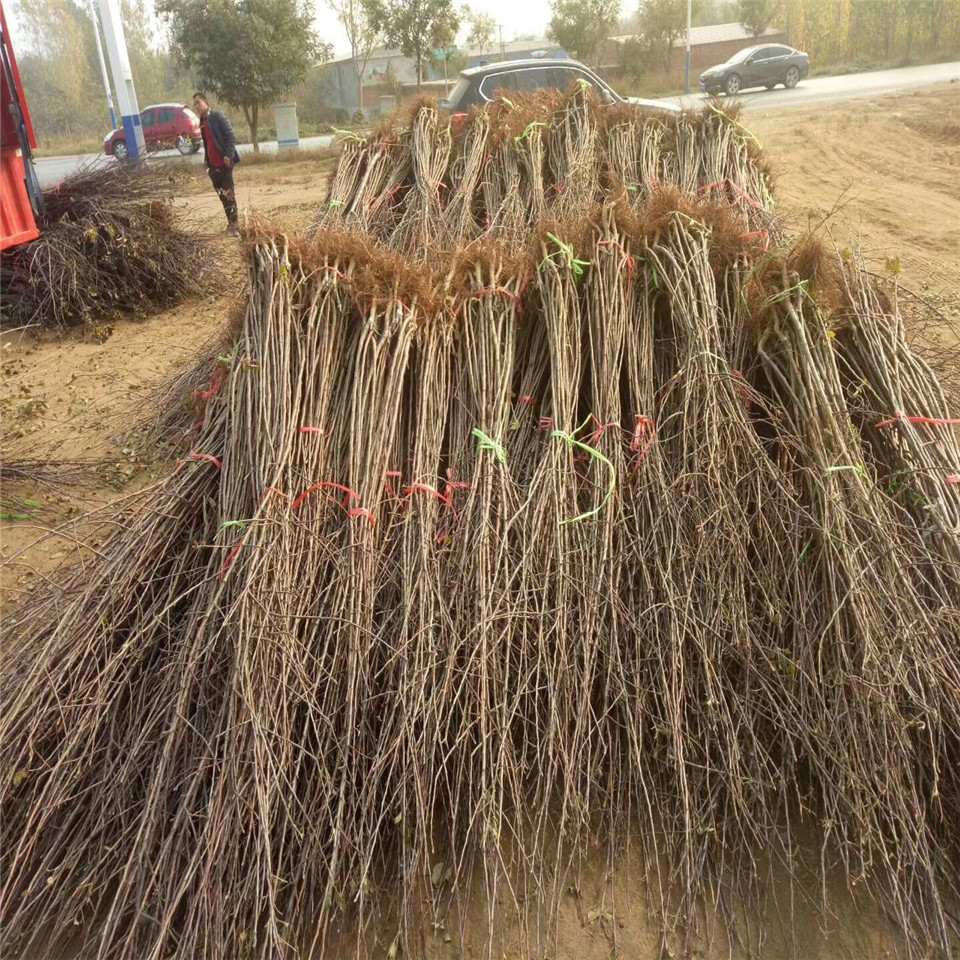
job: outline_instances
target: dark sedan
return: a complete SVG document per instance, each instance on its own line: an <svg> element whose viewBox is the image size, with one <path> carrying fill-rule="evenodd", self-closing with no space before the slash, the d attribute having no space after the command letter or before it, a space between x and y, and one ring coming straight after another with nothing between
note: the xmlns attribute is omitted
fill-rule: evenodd
<svg viewBox="0 0 960 960"><path fill-rule="evenodd" d="M531 94L543 89L567 91L574 82L585 83L595 91L603 102L609 105L623 104L671 113L679 113L677 105L663 101L620 96L604 81L583 64L573 59L530 58L514 61L505 61L474 67L461 71L458 83L451 93L449 99L440 101L440 106L450 111L454 121L464 120L470 106L491 103L498 91L508 95L516 93Z"/></svg>
<svg viewBox="0 0 960 960"><path fill-rule="evenodd" d="M725 93L730 96L735 96L745 89L762 86L771 89L780 83L790 90L810 74L810 64L808 55L785 45L765 44L740 50L724 63L710 68L700 75L700 86L702 91L709 94Z"/></svg>

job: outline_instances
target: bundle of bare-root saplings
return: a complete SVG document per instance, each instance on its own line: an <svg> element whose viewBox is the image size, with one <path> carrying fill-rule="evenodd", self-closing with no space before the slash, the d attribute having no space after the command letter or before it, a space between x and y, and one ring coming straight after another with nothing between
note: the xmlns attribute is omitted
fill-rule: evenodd
<svg viewBox="0 0 960 960"><path fill-rule="evenodd" d="M349 189L308 241L261 235L249 243L249 297L241 332L210 394L190 455L98 555L6 620L0 731L4 935L19 944L72 928L100 958L427 956L440 929L456 954L486 940L498 954L541 956L554 948L560 906L586 862L600 862L611 883L639 877L670 943L695 944L709 915L735 940L749 937L740 908L769 904L770 870L792 878L779 915L790 924L789 897L825 900L837 871L889 914L909 958L951 943L960 834L960 457L947 400L928 364L911 352L893 301L877 295L858 262L836 259L814 242L779 243L769 201L755 192L757 159L729 118L625 119L615 155L601 110L578 95L498 139L498 110L476 114L458 131L424 108L392 146L376 140L347 150L333 183L377 175L378 190ZM549 219L561 174L581 198L561 216L523 228L524 184L543 177ZM436 141L449 139L460 179L479 166L469 204L443 189ZM742 167L708 160L721 142L746 152ZM376 196L401 184L393 214L370 212ZM643 169L645 150L656 154L657 185L629 172ZM538 141L508 189L502 169ZM701 169L706 162L728 188L703 191ZM486 137L479 161L466 146Z"/></svg>
<svg viewBox="0 0 960 960"><path fill-rule="evenodd" d="M171 173L160 169L139 169L117 164L106 167L93 167L79 173L45 194L45 207L38 240L3 252L0 262L0 315L4 326L61 329L80 324L100 324L122 315L143 315L180 302L204 290L213 271L200 236L185 229L170 201Z"/></svg>

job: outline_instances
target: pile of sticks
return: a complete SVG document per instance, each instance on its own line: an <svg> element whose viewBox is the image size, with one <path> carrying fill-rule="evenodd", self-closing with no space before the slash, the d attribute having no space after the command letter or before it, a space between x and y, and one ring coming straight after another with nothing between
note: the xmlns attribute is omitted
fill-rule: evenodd
<svg viewBox="0 0 960 960"><path fill-rule="evenodd" d="M205 290L216 274L200 237L184 229L169 200L171 175L163 170L137 170L118 164L84 170L46 194L40 239L4 252L0 261L0 320L6 328L63 329L75 325L100 323L124 315L143 315L180 302Z"/></svg>
<svg viewBox="0 0 960 960"><path fill-rule="evenodd" d="M387 125L366 141L354 138L346 143L326 200L309 232L326 227L356 229L410 255L425 260L435 246L447 247L480 237L526 244L531 226L548 217L564 220L607 198L620 195L632 205L642 205L664 185L674 185L688 194L723 201L742 209L749 230L763 232L771 243L780 235L773 212L769 170L754 139L732 113L711 106L702 115L643 112L631 107L608 108L586 91L576 90L565 98L548 93L515 102L501 99L486 109L472 111L464 122L453 126L433 106L418 104L405 128Z"/></svg>
<svg viewBox="0 0 960 960"><path fill-rule="evenodd" d="M467 916L492 943L502 921L518 923L525 955L543 955L556 935L559 904L585 858L605 855L614 878L627 848L641 848L646 889L669 937L695 941L707 901L740 937L738 909L761 902L773 862L814 899L838 865L893 916L910 958L951 941L960 834L960 453L947 400L929 366L912 351L894 304L876 293L859 263L835 258L810 242L776 246L750 226L754 208L687 188L597 198L583 186L577 216L530 227L523 247L490 240L410 257L353 229L321 227L309 242L262 235L250 240L248 306L233 349L210 387L192 452L140 512L61 586L7 618L0 729L4 928L9 942L37 944L75 922L99 957L252 957L424 955L430 923L468 938ZM438 223L477 223L475 204L436 203L428 185L445 162L444 132L421 110L407 157L417 196L394 221L408 244L433 235ZM544 144L562 136L585 169L599 164L569 113L536 134ZM800 835L819 834L820 878L798 872ZM337 181L370 145L348 147ZM480 114L465 134L486 137ZM465 160L458 181L476 178Z"/></svg>

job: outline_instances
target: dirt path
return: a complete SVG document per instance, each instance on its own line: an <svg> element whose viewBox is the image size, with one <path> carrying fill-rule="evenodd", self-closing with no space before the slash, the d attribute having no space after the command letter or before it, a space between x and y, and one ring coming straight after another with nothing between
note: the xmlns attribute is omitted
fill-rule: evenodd
<svg viewBox="0 0 960 960"><path fill-rule="evenodd" d="M824 221L840 246L853 246L858 238L864 252L879 271L889 260L900 259L902 281L910 288L927 289L944 300L960 316L960 84L942 84L929 89L826 107L799 108L777 115L771 112L746 114L745 122L756 134L775 165L777 194L795 232Z"/></svg>

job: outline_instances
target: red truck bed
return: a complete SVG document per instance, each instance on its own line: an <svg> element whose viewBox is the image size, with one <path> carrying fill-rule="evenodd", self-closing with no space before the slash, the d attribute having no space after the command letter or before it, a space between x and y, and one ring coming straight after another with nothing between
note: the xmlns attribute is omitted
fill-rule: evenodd
<svg viewBox="0 0 960 960"><path fill-rule="evenodd" d="M0 31L2 35L3 61L0 73L0 250L35 239L39 234L26 183L26 173L21 141L23 134L29 147L36 148L36 142L24 95L3 9L0 2ZM11 105L17 106L23 122L23 130L19 130Z"/></svg>

